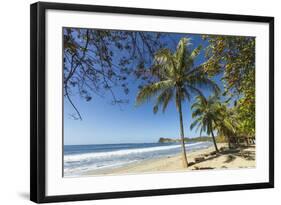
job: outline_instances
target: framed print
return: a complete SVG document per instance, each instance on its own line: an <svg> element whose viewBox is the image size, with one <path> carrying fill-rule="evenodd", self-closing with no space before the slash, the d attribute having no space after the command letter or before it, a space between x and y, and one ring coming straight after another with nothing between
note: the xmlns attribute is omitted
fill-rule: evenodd
<svg viewBox="0 0 281 205"><path fill-rule="evenodd" d="M132 8L40 2L31 5L31 110L30 199L36 203L177 194L267 188L274 188L274 17L268 17Z"/></svg>

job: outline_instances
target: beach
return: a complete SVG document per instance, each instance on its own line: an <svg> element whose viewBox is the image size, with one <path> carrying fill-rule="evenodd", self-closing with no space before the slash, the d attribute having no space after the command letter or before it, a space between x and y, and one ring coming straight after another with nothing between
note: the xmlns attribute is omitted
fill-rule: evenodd
<svg viewBox="0 0 281 205"><path fill-rule="evenodd" d="M206 148L189 152L187 153L187 157L189 164L188 168L183 168L182 158L181 154L174 156L165 157L158 159L147 160L115 168L111 168L101 169L84 172L83 175L91 176L98 175L104 175L135 174L144 173L167 172L192 170L213 169L227 169L250 168L255 168L255 146L245 147L233 149L229 150L227 144L223 143L218 143L218 147L221 151L216 154L213 146Z"/></svg>
<svg viewBox="0 0 281 205"><path fill-rule="evenodd" d="M255 37L247 36L238 36L211 35L164 32L136 31L80 28L63 28L64 41L64 88L63 153L63 177L130 174L163 172L186 171L208 169L234 169L255 167L255 138L256 134L255 83ZM228 144L240 147L235 149L228 149ZM218 148L214 144L218 143Z"/></svg>

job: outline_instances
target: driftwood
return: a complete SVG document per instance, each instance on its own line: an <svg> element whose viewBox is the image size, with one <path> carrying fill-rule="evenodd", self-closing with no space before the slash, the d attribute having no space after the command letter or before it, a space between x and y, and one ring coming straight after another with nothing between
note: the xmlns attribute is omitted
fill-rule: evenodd
<svg viewBox="0 0 281 205"><path fill-rule="evenodd" d="M197 157L194 159L196 163L204 161L206 159L203 157Z"/></svg>
<svg viewBox="0 0 281 205"><path fill-rule="evenodd" d="M212 167L199 167L195 166L195 168L194 166L195 170L202 170L215 169Z"/></svg>
<svg viewBox="0 0 281 205"><path fill-rule="evenodd" d="M190 162L189 161L188 166L191 166L195 164L195 162Z"/></svg>

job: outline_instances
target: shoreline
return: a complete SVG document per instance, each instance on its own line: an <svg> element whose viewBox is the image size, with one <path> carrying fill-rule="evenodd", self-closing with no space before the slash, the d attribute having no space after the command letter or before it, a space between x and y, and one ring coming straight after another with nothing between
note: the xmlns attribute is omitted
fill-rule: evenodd
<svg viewBox="0 0 281 205"><path fill-rule="evenodd" d="M255 168L255 146L233 149L235 150L229 150L226 143L217 143L219 149L221 150L219 154L215 154L214 151L215 151L214 146L190 152L187 152L187 157L189 165L188 168L183 168L182 158L181 152L175 156L171 156L157 159L151 159L125 165L120 167L110 168L103 168L96 170L92 170L85 172L80 175L85 176L94 176L109 175L132 174L140 174L160 172L189 171L193 170L220 169L226 169L249 168Z"/></svg>

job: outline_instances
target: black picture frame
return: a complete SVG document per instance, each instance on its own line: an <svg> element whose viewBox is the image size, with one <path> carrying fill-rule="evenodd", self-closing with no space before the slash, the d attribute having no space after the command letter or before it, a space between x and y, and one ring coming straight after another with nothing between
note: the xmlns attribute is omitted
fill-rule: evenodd
<svg viewBox="0 0 281 205"><path fill-rule="evenodd" d="M30 67L30 200L39 203L84 200L91 200L115 198L134 197L161 195L180 194L204 192L211 192L252 189L274 188L274 18L261 16L235 15L210 13L179 11L136 8L115 7L90 5L75 4L55 3L39 2L31 5L30 12ZM45 159L46 133L45 125L46 109L46 98L45 87L46 89L45 75L46 71L45 64L46 12L47 9L60 10L111 13L131 14L144 15L188 18L201 19L228 20L237 21L258 22L269 23L269 106L269 181L261 183L238 184L232 185L209 186L186 188L178 188L151 190L129 191L119 192L97 193L68 195L50 196L46 196L45 187L46 183L45 179L46 173Z"/></svg>

